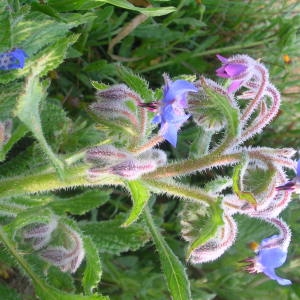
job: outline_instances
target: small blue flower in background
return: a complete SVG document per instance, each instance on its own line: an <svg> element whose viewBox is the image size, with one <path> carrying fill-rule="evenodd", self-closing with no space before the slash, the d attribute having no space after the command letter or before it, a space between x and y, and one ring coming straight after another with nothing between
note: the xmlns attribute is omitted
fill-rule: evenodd
<svg viewBox="0 0 300 300"><path fill-rule="evenodd" d="M8 52L0 53L0 70L9 70L23 68L25 63L25 58L28 57L24 50L16 48Z"/></svg>
<svg viewBox="0 0 300 300"><path fill-rule="evenodd" d="M283 190L285 191L289 191L293 192L300 193L300 160L298 160L296 170L296 175L294 178L283 185L279 186L276 187L276 190L279 191Z"/></svg>
<svg viewBox="0 0 300 300"><path fill-rule="evenodd" d="M289 285L293 283L290 280L279 277L275 272L275 269L281 266L285 263L287 256L287 251L276 242L278 238L277 234L267 238L263 240L259 246L257 251L257 255L253 258L249 258L245 260L249 265L244 269L250 273L260 273L262 272L271 279L277 281L281 285Z"/></svg>
<svg viewBox="0 0 300 300"><path fill-rule="evenodd" d="M242 82L242 80L240 80L236 79L236 77L245 72L247 68L245 65L237 63L232 62L228 59L220 55L217 55L217 57L222 63L222 67L218 68L216 71L216 75L223 78L228 78L233 80L233 81L228 88L228 93L234 92L241 86Z"/></svg>
<svg viewBox="0 0 300 300"><path fill-rule="evenodd" d="M164 96L161 102L160 107L159 113L153 118L153 123L157 124L161 123L160 133L163 137L175 147L177 143L177 135L178 131L183 124L190 116L185 113L184 109L187 108L187 92L197 92L198 90L192 83L184 80L177 80L173 82L165 76Z"/></svg>

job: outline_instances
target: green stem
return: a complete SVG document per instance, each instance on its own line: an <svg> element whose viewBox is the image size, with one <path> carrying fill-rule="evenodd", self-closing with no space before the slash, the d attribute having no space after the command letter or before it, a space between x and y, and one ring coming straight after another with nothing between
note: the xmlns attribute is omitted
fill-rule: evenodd
<svg viewBox="0 0 300 300"><path fill-rule="evenodd" d="M212 153L202 157L198 159L190 159L178 162L161 167L157 169L153 172L146 175L142 178L146 180L150 179L154 179L170 177L177 176L194 173L196 172L214 167L218 167L224 165L230 165L238 163L242 157L242 153L236 153L232 154L222 155L218 153Z"/></svg>
<svg viewBox="0 0 300 300"><path fill-rule="evenodd" d="M109 174L104 174L98 176L97 180L90 181L87 177L87 171L88 167L85 165L80 165L76 166L73 166L65 170L65 176L64 180L60 179L55 170L48 170L42 173L29 175L6 178L6 179L0 181L0 198L12 197L18 195L34 193L44 192L52 190L64 189L79 186L91 186L114 185L122 185L122 181L116 176Z"/></svg>
<svg viewBox="0 0 300 300"><path fill-rule="evenodd" d="M202 191L199 189L188 186L174 182L175 183L169 182L165 182L157 180L144 180L145 183L151 188L157 189L161 192L166 193L173 196L177 196L177 197L200 201L200 202L204 202L209 205L216 202L218 198L215 198Z"/></svg>
<svg viewBox="0 0 300 300"><path fill-rule="evenodd" d="M43 284L40 281L38 276L35 274L31 268L23 258L17 251L11 240L7 237L7 235L3 229L4 228L0 227L0 240L5 246L9 251L14 258L15 258L17 262L31 279L32 279L35 284L41 286L42 288Z"/></svg>
<svg viewBox="0 0 300 300"><path fill-rule="evenodd" d="M260 45L264 45L264 44L272 41L276 39L273 37L267 39L263 41L259 41L250 43L240 44L226 47L222 47L205 51L204 51L197 53L191 53L189 54L189 58L202 57L202 56L218 54L219 53L231 52L247 48L250 48L255 47ZM176 60L172 60L166 61L162 63L151 66L142 70L137 71L141 73L149 72L150 71L168 66L174 64L178 63L178 61L182 59L180 59L180 55L177 55L177 59ZM184 55L186 55L185 52Z"/></svg>

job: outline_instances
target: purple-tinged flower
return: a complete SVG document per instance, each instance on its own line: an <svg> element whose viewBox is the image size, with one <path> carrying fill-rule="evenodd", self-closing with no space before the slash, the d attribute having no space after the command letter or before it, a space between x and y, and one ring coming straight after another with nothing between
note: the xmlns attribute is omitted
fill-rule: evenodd
<svg viewBox="0 0 300 300"><path fill-rule="evenodd" d="M241 63L238 63L224 57L220 55L217 55L217 58L222 62L222 66L216 70L216 75L223 78L228 78L233 80L229 87L228 88L228 92L230 93L234 92L240 87L243 82L243 80L239 77L247 70L247 66Z"/></svg>
<svg viewBox="0 0 300 300"><path fill-rule="evenodd" d="M253 258L249 258L244 261L250 264L244 269L250 273L260 273L262 272L271 279L277 281L281 285L289 285L293 283L290 280L279 277L275 272L275 269L281 266L285 263L287 256L287 252L286 247L282 247L282 245L276 241L280 240L278 235L273 235L273 236L263 239L257 250L257 255Z"/></svg>
<svg viewBox="0 0 300 300"><path fill-rule="evenodd" d="M183 80L177 80L173 82L165 76L164 96L161 102L160 109L158 113L154 118L152 122L156 124L161 124L160 133L163 137L175 147L177 143L177 135L178 131L183 124L190 116L185 113L184 109L187 108L187 96L188 92L197 92L198 90L193 84L187 81Z"/></svg>
<svg viewBox="0 0 300 300"><path fill-rule="evenodd" d="M283 190L284 191L289 191L293 192L294 190L297 194L298 193L300 192L300 160L298 160L296 170L296 175L294 178L283 185L279 186L276 187L276 190L279 191Z"/></svg>
<svg viewBox="0 0 300 300"><path fill-rule="evenodd" d="M28 57L24 50L17 48L7 52L1 53L0 54L0 70L9 70L23 68L25 63L25 58Z"/></svg>

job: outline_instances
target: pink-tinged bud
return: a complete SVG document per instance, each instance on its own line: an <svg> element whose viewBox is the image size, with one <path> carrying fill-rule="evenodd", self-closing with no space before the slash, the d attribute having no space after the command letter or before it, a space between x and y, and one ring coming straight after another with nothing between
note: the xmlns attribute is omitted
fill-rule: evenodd
<svg viewBox="0 0 300 300"><path fill-rule="evenodd" d="M50 223L46 223L32 224L23 230L23 236L26 241L31 242L33 249L38 250L42 248L50 242L52 232L56 229L57 225L57 219L53 218Z"/></svg>
<svg viewBox="0 0 300 300"><path fill-rule="evenodd" d="M144 160L132 159L120 163L111 167L110 168L110 172L113 174L118 175L124 178L129 180L133 180L138 178L142 175L153 171L157 168L157 165L155 161L151 160Z"/></svg>
<svg viewBox="0 0 300 300"><path fill-rule="evenodd" d="M49 246L45 249L40 252L41 257L48 262L60 268L64 272L70 271L72 274L76 271L80 265L84 257L84 252L83 243L81 238L77 232L68 227L67 231L70 245L69 247L57 246Z"/></svg>
<svg viewBox="0 0 300 300"><path fill-rule="evenodd" d="M61 246L57 246L59 247L48 247L40 252L40 256L48 262L56 266L60 266L64 265L64 262L68 254L68 250Z"/></svg>
<svg viewBox="0 0 300 300"><path fill-rule="evenodd" d="M107 88L109 89L100 90L96 92L96 97L102 99L100 100L115 101L113 102L119 101L123 101L138 97L129 87L124 84L117 84Z"/></svg>
<svg viewBox="0 0 300 300"><path fill-rule="evenodd" d="M190 259L193 264L203 263L216 260L218 258L229 248L231 247L235 240L237 233L237 226L234 220L231 216L227 215L223 215L224 225L220 226L215 237L214 237L209 240L204 244L193 251L191 255Z"/></svg>
<svg viewBox="0 0 300 300"><path fill-rule="evenodd" d="M11 136L12 124L12 120L10 119L7 120L2 122L0 122L0 150L2 146L7 143Z"/></svg>
<svg viewBox="0 0 300 300"><path fill-rule="evenodd" d="M86 159L88 162L104 164L113 163L115 163L119 161L125 160L131 157L131 155L127 152L118 149L111 145L102 145L104 146L99 146L93 147L87 150L86 153Z"/></svg>
<svg viewBox="0 0 300 300"><path fill-rule="evenodd" d="M90 109L97 115L102 118L110 120L119 119L119 118L124 119L132 123L135 128L138 128L138 122L137 118L134 113L127 108L124 103L120 102L111 102L106 100L106 101L97 102L90 105Z"/></svg>

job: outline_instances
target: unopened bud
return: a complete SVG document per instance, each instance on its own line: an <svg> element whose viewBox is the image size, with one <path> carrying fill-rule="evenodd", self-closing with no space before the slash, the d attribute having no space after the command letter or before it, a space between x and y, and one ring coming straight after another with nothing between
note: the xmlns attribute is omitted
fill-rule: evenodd
<svg viewBox="0 0 300 300"><path fill-rule="evenodd" d="M118 149L111 145L102 145L104 146L99 146L93 147L87 150L86 155L86 160L89 162L104 164L111 163L115 163L119 161L128 159L130 156L130 154L124 151Z"/></svg>
<svg viewBox="0 0 300 300"><path fill-rule="evenodd" d="M138 128L138 122L137 118L134 113L127 108L123 103L119 102L111 102L106 100L106 101L97 102L90 105L90 109L97 115L100 117L111 120L122 118L129 121L130 122L137 128Z"/></svg>
<svg viewBox="0 0 300 300"><path fill-rule="evenodd" d="M111 167L110 170L111 173L126 178L124 179L133 180L138 178L142 175L153 171L157 168L157 165L155 161L151 160L142 160L132 159L120 163Z"/></svg>
<svg viewBox="0 0 300 300"><path fill-rule="evenodd" d="M76 271L81 263L84 257L84 252L83 243L81 238L77 232L72 229L68 227L67 229L70 246L69 248L64 247L60 246L50 246L45 249L40 253L41 257L50 263L60 268L64 272L70 271L72 273Z"/></svg>
<svg viewBox="0 0 300 300"><path fill-rule="evenodd" d="M228 215L223 216L224 225L220 226L215 237L212 238L202 245L193 251L190 258L191 262L195 264L208 262L209 261L213 261L220 257L227 249L231 247L235 240L237 232L237 226L235 222L232 217Z"/></svg>
<svg viewBox="0 0 300 300"><path fill-rule="evenodd" d="M123 101L134 97L135 95L135 93L124 84L117 84L103 90L97 91L96 96L101 99L111 101Z"/></svg>
<svg viewBox="0 0 300 300"><path fill-rule="evenodd" d="M52 232L56 229L57 225L57 219L53 218L50 223L46 223L32 224L23 230L23 235L24 239L31 242L33 248L36 250L40 249L49 243L51 236Z"/></svg>

